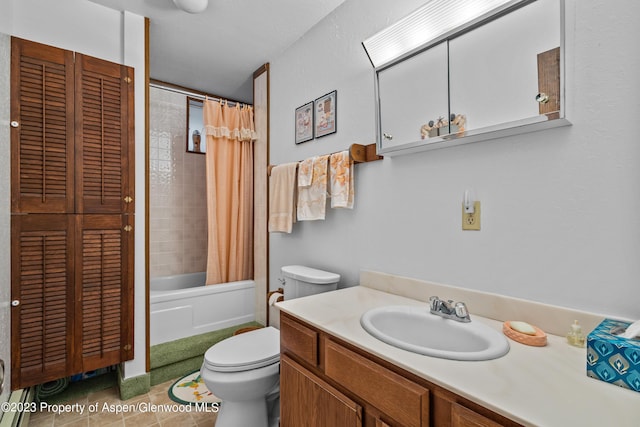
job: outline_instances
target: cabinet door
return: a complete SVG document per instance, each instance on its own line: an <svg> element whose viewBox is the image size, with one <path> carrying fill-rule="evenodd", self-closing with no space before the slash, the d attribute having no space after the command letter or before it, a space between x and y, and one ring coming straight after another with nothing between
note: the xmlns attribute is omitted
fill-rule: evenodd
<svg viewBox="0 0 640 427"><path fill-rule="evenodd" d="M392 67L379 71L377 75L378 83L380 148L385 149L428 138L421 134L421 127L431 121L438 122L439 118L445 119L449 117L448 92L447 54L447 46L445 42L432 48L412 57ZM435 129L435 136L439 135Z"/></svg>
<svg viewBox="0 0 640 427"><path fill-rule="evenodd" d="M128 67L76 53L75 80L76 87L75 100L76 130L76 197L75 204L77 213L133 213L134 156L133 131L134 116L133 99L133 70Z"/></svg>
<svg viewBox="0 0 640 427"><path fill-rule="evenodd" d="M132 215L76 215L76 325L78 325L78 349L81 353L81 371L85 372L125 361L133 358L133 316L133 244Z"/></svg>
<svg viewBox="0 0 640 427"><path fill-rule="evenodd" d="M72 213L74 208L73 202L74 168L74 132L73 103L74 89L72 52L12 37L11 121L12 185L12 212L49 213Z"/></svg>
<svg viewBox="0 0 640 427"><path fill-rule="evenodd" d="M74 283L73 270L73 257L74 231L72 215L55 215L34 214L34 215L12 215L12 309L11 313L12 335L12 388L17 389L43 383L67 376L75 369L73 363L75 350L73 324Z"/></svg>
<svg viewBox="0 0 640 427"><path fill-rule="evenodd" d="M456 403L453 403L451 407L451 427L501 427L502 425Z"/></svg>
<svg viewBox="0 0 640 427"><path fill-rule="evenodd" d="M284 354L281 359L280 388L281 414L280 427L362 427L362 411L361 407L309 371L289 358Z"/></svg>
<svg viewBox="0 0 640 427"><path fill-rule="evenodd" d="M451 113L466 115L466 131L475 131L520 121L534 122L548 120L541 114L559 110L559 58L552 69L557 87L554 93L546 92L553 97L549 105L550 111L540 111L536 96L540 92L538 60L538 55L551 49L557 48L561 44L560 5L557 0L539 0L451 40L449 46L450 104Z"/></svg>

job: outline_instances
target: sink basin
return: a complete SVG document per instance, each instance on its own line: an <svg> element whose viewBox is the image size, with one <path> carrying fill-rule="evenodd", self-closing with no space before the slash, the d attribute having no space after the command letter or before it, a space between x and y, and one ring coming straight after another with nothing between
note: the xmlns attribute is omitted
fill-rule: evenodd
<svg viewBox="0 0 640 427"><path fill-rule="evenodd" d="M386 306L369 310L361 316L361 325L369 334L386 343L404 350L435 357L456 360L487 360L501 357L509 351L509 343L503 334L473 319L468 323L464 323L431 314L428 307L400 306Z"/></svg>

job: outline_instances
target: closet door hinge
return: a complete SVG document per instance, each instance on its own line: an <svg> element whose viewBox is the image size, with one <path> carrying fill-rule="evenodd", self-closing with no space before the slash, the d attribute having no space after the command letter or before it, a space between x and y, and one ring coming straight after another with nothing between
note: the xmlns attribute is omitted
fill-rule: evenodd
<svg viewBox="0 0 640 427"><path fill-rule="evenodd" d="M124 228L124 231L129 232L134 228L130 225L126 225Z"/></svg>
<svg viewBox="0 0 640 427"><path fill-rule="evenodd" d="M123 348L123 350L128 351L130 351L132 347L131 344L126 344Z"/></svg>
<svg viewBox="0 0 640 427"><path fill-rule="evenodd" d="M124 202L127 203L131 203L133 200L133 198L129 196L125 196L127 197L124 197Z"/></svg>
<svg viewBox="0 0 640 427"><path fill-rule="evenodd" d="M124 77L124 79L125 83L130 84L132 81L133 80L129 77Z"/></svg>

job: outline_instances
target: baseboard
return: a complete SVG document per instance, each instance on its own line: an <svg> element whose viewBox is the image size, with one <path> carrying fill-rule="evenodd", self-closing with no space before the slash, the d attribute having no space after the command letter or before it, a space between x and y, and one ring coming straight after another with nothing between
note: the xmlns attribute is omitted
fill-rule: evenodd
<svg viewBox="0 0 640 427"><path fill-rule="evenodd" d="M3 412L0 418L0 427L19 427L23 426L25 427L29 425L30 411L3 411ZM24 407L34 402L34 387L29 387L31 388L17 390L12 392L9 397L8 403L10 408L13 407Z"/></svg>
<svg viewBox="0 0 640 427"><path fill-rule="evenodd" d="M124 380L119 370L118 375L118 385L121 400L126 400L147 393L151 389L150 380L150 375L149 373L139 376L125 379Z"/></svg>

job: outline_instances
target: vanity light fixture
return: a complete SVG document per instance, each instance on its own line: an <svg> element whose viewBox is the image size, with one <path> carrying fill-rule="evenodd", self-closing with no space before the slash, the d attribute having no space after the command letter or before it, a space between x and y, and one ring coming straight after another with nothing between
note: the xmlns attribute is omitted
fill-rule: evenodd
<svg viewBox="0 0 640 427"><path fill-rule="evenodd" d="M207 9L208 5L208 0L173 0L173 3L180 9L188 13L195 14L201 13Z"/></svg>
<svg viewBox="0 0 640 427"><path fill-rule="evenodd" d="M533 0L430 0L421 7L392 25L365 40L362 44L374 68L378 68L391 63L416 51L423 47L434 44L445 39L454 32L458 32L465 27L470 27L517 5L529 3Z"/></svg>

